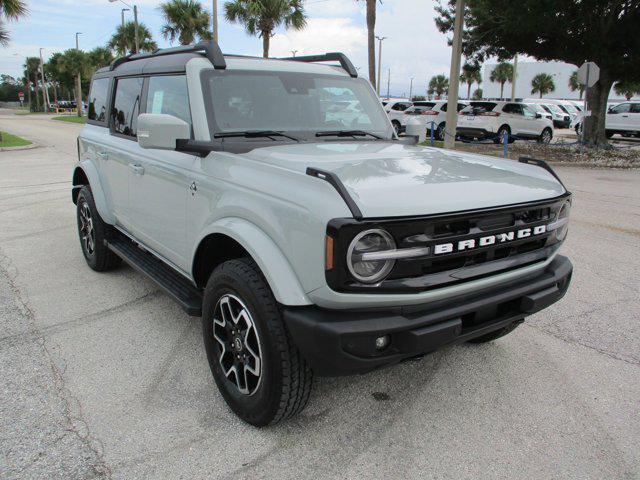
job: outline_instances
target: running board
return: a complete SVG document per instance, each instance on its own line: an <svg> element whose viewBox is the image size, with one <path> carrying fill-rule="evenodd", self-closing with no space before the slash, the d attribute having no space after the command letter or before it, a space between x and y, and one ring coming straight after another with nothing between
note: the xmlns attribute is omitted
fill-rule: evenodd
<svg viewBox="0 0 640 480"><path fill-rule="evenodd" d="M107 247L133 268L145 275L176 301L189 316L202 316L202 294L190 281L150 253L143 250L132 241L122 236L106 241Z"/></svg>

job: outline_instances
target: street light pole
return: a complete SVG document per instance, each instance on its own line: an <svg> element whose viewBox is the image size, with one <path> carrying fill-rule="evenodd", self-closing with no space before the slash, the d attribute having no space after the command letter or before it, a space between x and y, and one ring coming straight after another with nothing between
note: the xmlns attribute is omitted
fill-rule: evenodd
<svg viewBox="0 0 640 480"><path fill-rule="evenodd" d="M377 36L375 37L379 42L378 64L377 80L376 85L376 90L379 97L380 94L380 79L381 75L382 55L382 42L388 37L381 37Z"/></svg>
<svg viewBox="0 0 640 480"><path fill-rule="evenodd" d="M449 80L449 90L445 123L445 130L444 147L452 150L455 146L455 140L457 124L457 114L460 68L461 58L462 36L463 17L464 7L464 0L457 0L453 34L451 62Z"/></svg>
<svg viewBox="0 0 640 480"><path fill-rule="evenodd" d="M218 43L218 29L217 8L217 0L212 0L212 6L213 10L212 15L212 23L213 35L213 39L215 43Z"/></svg>
<svg viewBox="0 0 640 480"><path fill-rule="evenodd" d="M47 113L49 112L51 106L48 94L48 90L45 77L44 71L44 67L43 54L42 55L43 48L39 48L40 64L40 73L42 78L43 90L43 98Z"/></svg>
<svg viewBox="0 0 640 480"><path fill-rule="evenodd" d="M138 18L137 5L132 6L122 0L107 0L111 3L115 3L113 2L119 1L123 4L131 9L133 9L134 19L135 43L135 53L139 53L140 48L139 41L139 25ZM124 16L121 17L124 18Z"/></svg>
<svg viewBox="0 0 640 480"><path fill-rule="evenodd" d="M412 101L412 89L414 77L411 77L410 82L409 100L410 101Z"/></svg>
<svg viewBox="0 0 640 480"><path fill-rule="evenodd" d="M125 25L125 19L124 12L126 11L130 11L130 9L128 8L125 8L121 9L121 20L122 30L124 33Z"/></svg>
<svg viewBox="0 0 640 480"><path fill-rule="evenodd" d="M515 102L516 92L517 69L518 63L518 54L516 54L514 58L513 71L511 82L511 102Z"/></svg>
<svg viewBox="0 0 640 480"><path fill-rule="evenodd" d="M78 71L76 77L76 104L77 116L82 117L82 101L81 78L81 73L82 72ZM78 52L80 51L79 46L79 35L83 33L77 31L75 35L76 45L76 49Z"/></svg>

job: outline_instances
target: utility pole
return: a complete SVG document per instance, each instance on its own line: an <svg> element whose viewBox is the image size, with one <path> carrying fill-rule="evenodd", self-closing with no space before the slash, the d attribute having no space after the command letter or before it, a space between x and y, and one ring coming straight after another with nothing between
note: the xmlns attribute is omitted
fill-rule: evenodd
<svg viewBox="0 0 640 480"><path fill-rule="evenodd" d="M380 79L381 75L382 55L382 42L388 37L381 37L377 36L375 37L379 42L378 67L376 89L378 96L380 96Z"/></svg>
<svg viewBox="0 0 640 480"><path fill-rule="evenodd" d="M444 145L445 149L454 149L457 124L457 111L459 84L461 56L463 18L464 6L464 0L457 0L452 45L452 50L449 80L449 88L446 117Z"/></svg>
<svg viewBox="0 0 640 480"><path fill-rule="evenodd" d="M297 51L297 50L291 50L292 55L295 59Z"/></svg>
<svg viewBox="0 0 640 480"><path fill-rule="evenodd" d="M48 90L45 77L44 71L44 67L43 54L42 55L43 48L39 48L40 62L40 73L42 78L43 90L43 98L46 109L46 112L49 112L51 106L48 94Z"/></svg>
<svg viewBox="0 0 640 480"><path fill-rule="evenodd" d="M387 98L390 98L390 67L388 70L387 93Z"/></svg>
<svg viewBox="0 0 640 480"><path fill-rule="evenodd" d="M512 86L511 91L511 102L515 102L516 92L517 69L518 63L518 54L516 54L514 58L513 71L513 73L511 81Z"/></svg>
<svg viewBox="0 0 640 480"><path fill-rule="evenodd" d="M139 53L139 27L137 11L137 5L133 5L134 21L135 27L134 25L135 31L135 54Z"/></svg>
<svg viewBox="0 0 640 480"><path fill-rule="evenodd" d="M83 108L82 103L81 77L81 73L79 70L76 76L76 92L77 116L82 118L82 112ZM82 32L76 32L75 36L76 44L76 50L80 53L79 44L79 36Z"/></svg>
<svg viewBox="0 0 640 480"><path fill-rule="evenodd" d="M411 77L410 82L409 100L410 101L412 101L412 88L414 77Z"/></svg>
<svg viewBox="0 0 640 480"><path fill-rule="evenodd" d="M212 0L212 21L213 35L213 39L215 43L218 43L218 29L217 8L217 0Z"/></svg>
<svg viewBox="0 0 640 480"><path fill-rule="evenodd" d="M123 12L131 10L128 8L125 8L121 9L121 20L122 30L124 33L125 25L125 16Z"/></svg>

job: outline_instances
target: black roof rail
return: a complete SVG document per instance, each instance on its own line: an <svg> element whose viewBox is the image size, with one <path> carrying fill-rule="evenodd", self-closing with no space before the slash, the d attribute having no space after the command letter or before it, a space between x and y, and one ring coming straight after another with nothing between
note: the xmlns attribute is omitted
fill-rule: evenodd
<svg viewBox="0 0 640 480"><path fill-rule="evenodd" d="M295 61L311 63L317 62L334 61L338 61L343 69L353 78L357 78L358 74L356 69L352 63L345 54L338 52L328 53L319 55L299 56L294 57L280 58L280 60Z"/></svg>
<svg viewBox="0 0 640 480"><path fill-rule="evenodd" d="M202 41L196 44L162 49L158 49L153 52L145 53L132 54L115 59L110 66L111 72L120 65L126 62L135 60L175 54L198 52L204 52L206 57L211 61L215 69L226 69L226 62L218 44L211 40L209 41Z"/></svg>

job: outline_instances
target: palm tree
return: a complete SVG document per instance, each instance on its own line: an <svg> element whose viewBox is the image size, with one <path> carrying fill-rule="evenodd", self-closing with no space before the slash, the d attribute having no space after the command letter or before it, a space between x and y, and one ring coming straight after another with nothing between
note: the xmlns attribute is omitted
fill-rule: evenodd
<svg viewBox="0 0 640 480"><path fill-rule="evenodd" d="M448 92L449 84L449 79L445 75L442 74L434 76L430 79L428 90L429 95L436 95L436 99L439 100L442 95L446 92Z"/></svg>
<svg viewBox="0 0 640 480"><path fill-rule="evenodd" d="M470 99L471 92L471 88L474 83L480 84L482 80L480 72L481 68L479 64L471 64L465 63L462 68L462 73L460 77L460 81L467 84L467 99Z"/></svg>
<svg viewBox="0 0 640 480"><path fill-rule="evenodd" d="M105 67L110 65L114 59L112 51L107 47L97 47L92 50L88 52L88 60L92 70L96 70L100 68Z"/></svg>
<svg viewBox="0 0 640 480"><path fill-rule="evenodd" d="M38 57L27 57L24 67L25 67L25 77L27 80L29 92L30 90L30 84L33 83L35 88L36 106L36 111L40 110L39 84L40 78L40 74L39 70L40 60ZM31 108L31 100L29 100L30 106Z"/></svg>
<svg viewBox="0 0 640 480"><path fill-rule="evenodd" d="M480 87L473 92L473 99L476 100L481 100L483 97L483 91Z"/></svg>
<svg viewBox="0 0 640 480"><path fill-rule="evenodd" d="M368 56L369 78L372 85L376 86L376 72L375 35L376 13L376 0L364 0L366 3L366 17L368 40Z"/></svg>
<svg viewBox="0 0 640 480"><path fill-rule="evenodd" d="M213 38L212 32L209 30L210 14L204 10L201 4L195 0L170 0L161 4L159 8L162 12L165 23L161 29L162 35L172 43L173 43L177 37L181 45L186 45L194 43L196 36L201 40L208 40Z"/></svg>
<svg viewBox="0 0 640 480"><path fill-rule="evenodd" d="M532 80L531 83L532 88L531 93L539 93L539 98L541 98L546 94L555 91L555 84L552 76L546 73L537 74Z"/></svg>
<svg viewBox="0 0 640 480"><path fill-rule="evenodd" d="M582 100L582 98L585 88L578 80L578 72L574 71L571 75L569 80L568 85L572 92L573 91L579 91L579 99Z"/></svg>
<svg viewBox="0 0 640 480"><path fill-rule="evenodd" d="M123 56L135 51L135 22L128 22L123 26L119 25L107 45L111 50L115 50L118 54ZM153 41L151 33L143 23L139 23L138 27L138 31L140 46L140 51L150 52L157 49L157 44Z"/></svg>
<svg viewBox="0 0 640 480"><path fill-rule="evenodd" d="M243 24L248 34L262 37L263 43L263 57L267 59L269 55L270 39L274 33L275 28L283 24L285 28L292 28L296 30L302 30L306 25L306 18L302 0L233 0L225 3L225 17L229 21Z"/></svg>
<svg viewBox="0 0 640 480"><path fill-rule="evenodd" d="M614 88L616 95L623 95L628 102L635 95L640 94L640 82L624 81L620 81L615 84Z"/></svg>
<svg viewBox="0 0 640 480"><path fill-rule="evenodd" d="M504 84L511 81L513 76L513 64L506 62L501 62L494 68L490 75L490 81L500 83L500 99L503 99Z"/></svg>
<svg viewBox="0 0 640 480"><path fill-rule="evenodd" d="M81 81L83 77L86 79L92 74L92 70L88 54L86 52L73 48L75 49L69 49L64 52L60 62L60 68L62 73L70 78L80 75L80 83L76 85L75 92L75 96L78 116L82 116L82 92Z"/></svg>
<svg viewBox="0 0 640 480"><path fill-rule="evenodd" d="M0 0L0 45L4 46L8 45L10 38L8 31L2 26L3 18L9 21L16 21L21 17L27 15L28 11L25 3L21 0Z"/></svg>

